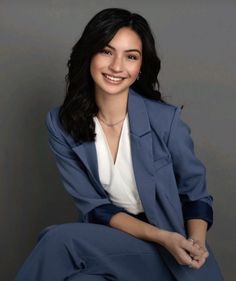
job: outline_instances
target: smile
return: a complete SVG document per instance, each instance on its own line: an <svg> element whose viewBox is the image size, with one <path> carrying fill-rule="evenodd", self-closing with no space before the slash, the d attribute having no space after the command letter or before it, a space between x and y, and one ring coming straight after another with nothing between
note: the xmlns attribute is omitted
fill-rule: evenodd
<svg viewBox="0 0 236 281"><path fill-rule="evenodd" d="M109 81L109 82L118 83L125 79L126 78L121 77L117 77L105 74L102 75Z"/></svg>

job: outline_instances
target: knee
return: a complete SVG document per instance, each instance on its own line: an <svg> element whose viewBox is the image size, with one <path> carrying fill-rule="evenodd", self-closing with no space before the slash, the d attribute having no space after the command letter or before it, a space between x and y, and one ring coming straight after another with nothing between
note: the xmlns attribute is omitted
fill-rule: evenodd
<svg viewBox="0 0 236 281"><path fill-rule="evenodd" d="M52 225L45 228L39 233L37 241L47 246L48 247L59 246L60 244L63 245L69 238L68 231L66 225Z"/></svg>
<svg viewBox="0 0 236 281"><path fill-rule="evenodd" d="M45 228L41 231L38 237L38 241L40 241L44 240L45 243L54 244L64 244L71 240L75 234L77 239L79 238L79 234L83 232L83 225L80 223L68 223L64 224L52 225Z"/></svg>
<svg viewBox="0 0 236 281"><path fill-rule="evenodd" d="M48 226L42 230L40 232L37 238L37 242L38 242L44 237L49 236L49 232L51 235L52 230L56 230L54 229L58 227L58 225L51 225L49 226Z"/></svg>
<svg viewBox="0 0 236 281"><path fill-rule="evenodd" d="M49 257L53 257L56 255L60 255L64 257L68 255L68 251L72 253L73 251L73 246L71 228L69 225L65 224L63 225L52 225L45 228L39 233L37 247L42 255L48 256Z"/></svg>

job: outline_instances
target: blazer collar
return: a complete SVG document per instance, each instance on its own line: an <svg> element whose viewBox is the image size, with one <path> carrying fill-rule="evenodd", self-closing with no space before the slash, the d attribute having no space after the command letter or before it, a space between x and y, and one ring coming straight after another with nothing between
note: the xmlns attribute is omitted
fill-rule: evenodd
<svg viewBox="0 0 236 281"><path fill-rule="evenodd" d="M130 88L129 90L128 101L128 113L129 117L130 133L132 133L135 135L140 137L145 134L151 131L150 126L149 119L146 107L144 102L144 98L140 95Z"/></svg>

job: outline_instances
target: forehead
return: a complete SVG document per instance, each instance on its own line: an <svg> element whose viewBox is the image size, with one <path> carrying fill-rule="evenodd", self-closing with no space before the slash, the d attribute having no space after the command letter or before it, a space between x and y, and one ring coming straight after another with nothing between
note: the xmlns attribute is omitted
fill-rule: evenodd
<svg viewBox="0 0 236 281"><path fill-rule="evenodd" d="M122 27L124 28L119 29L115 35L109 43L109 44L118 49L124 50L133 49L139 49L141 52L142 48L142 42L139 36L136 32L131 29L127 27Z"/></svg>

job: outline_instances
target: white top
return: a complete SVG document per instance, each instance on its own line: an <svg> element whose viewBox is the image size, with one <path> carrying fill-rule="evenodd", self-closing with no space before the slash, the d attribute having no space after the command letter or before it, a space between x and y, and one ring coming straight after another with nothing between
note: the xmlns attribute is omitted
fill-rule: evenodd
<svg viewBox="0 0 236 281"><path fill-rule="evenodd" d="M134 175L133 170L131 154L130 142L129 129L128 114L126 114L125 120L124 120L120 137L116 159L115 164L114 162L110 150L106 136L100 123L97 117L94 117L96 137L95 143L97 154L98 164L98 168L100 180L104 188L108 193L110 198L114 205L119 206L125 208L129 212L133 214L137 214L144 211L137 189Z"/></svg>

